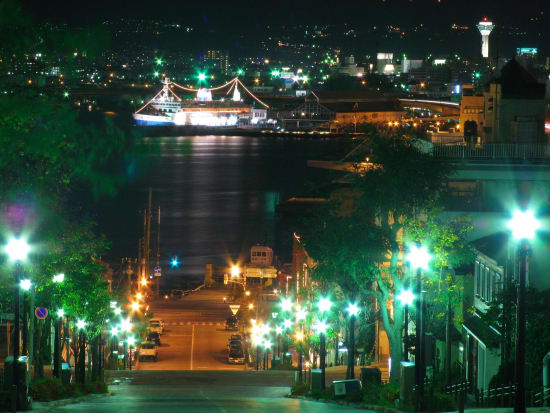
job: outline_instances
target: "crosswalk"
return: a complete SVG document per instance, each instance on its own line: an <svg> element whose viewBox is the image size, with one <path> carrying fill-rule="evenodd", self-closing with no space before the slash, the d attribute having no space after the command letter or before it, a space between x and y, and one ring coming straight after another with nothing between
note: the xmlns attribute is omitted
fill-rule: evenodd
<svg viewBox="0 0 550 413"><path fill-rule="evenodd" d="M194 321L178 321L180 322L172 321L174 322L167 321L166 323L165 321L165 326L191 326L193 325L198 326L202 325L203 326L223 326L226 324L223 322L208 322L202 321L204 322Z"/></svg>

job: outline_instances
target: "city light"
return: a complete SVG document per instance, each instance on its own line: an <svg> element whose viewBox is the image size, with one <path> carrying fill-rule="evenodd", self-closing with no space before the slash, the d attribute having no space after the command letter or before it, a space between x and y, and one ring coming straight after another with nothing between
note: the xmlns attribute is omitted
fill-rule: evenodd
<svg viewBox="0 0 550 413"><path fill-rule="evenodd" d="M140 304L137 302L135 301L131 303L131 307L132 311L138 311L140 308Z"/></svg>
<svg viewBox="0 0 550 413"><path fill-rule="evenodd" d="M408 290L404 290L399 294L398 299L402 304L402 305L406 305L410 306L414 302L415 296L409 288Z"/></svg>
<svg viewBox="0 0 550 413"><path fill-rule="evenodd" d="M84 329L86 325L87 324L85 320L81 319L77 321L77 328L80 330Z"/></svg>
<svg viewBox="0 0 550 413"><path fill-rule="evenodd" d="M266 339L263 343L263 345L266 349L270 349L272 346L272 342L268 339Z"/></svg>
<svg viewBox="0 0 550 413"><path fill-rule="evenodd" d="M198 76L198 80L201 81L205 81L206 79L206 74L204 73L199 73Z"/></svg>
<svg viewBox="0 0 550 413"><path fill-rule="evenodd" d="M24 279L20 281L20 288L25 291L27 291L31 289L32 283L30 279Z"/></svg>
<svg viewBox="0 0 550 413"><path fill-rule="evenodd" d="M63 94L63 95L65 98L69 97L69 92L67 91L66 90Z"/></svg>
<svg viewBox="0 0 550 413"><path fill-rule="evenodd" d="M171 260L171 264L172 268L175 268L179 266L179 262L177 256L176 256Z"/></svg>
<svg viewBox="0 0 550 413"><path fill-rule="evenodd" d="M346 310L350 316L356 316L359 312L360 310L358 306L354 303L350 303L347 308Z"/></svg>
<svg viewBox="0 0 550 413"><path fill-rule="evenodd" d="M268 335L271 330L269 324L263 324L260 326L260 330L263 336Z"/></svg>
<svg viewBox="0 0 550 413"><path fill-rule="evenodd" d="M156 58L155 61L156 65L160 65L159 66L163 64L163 62L162 58L158 57L160 58Z"/></svg>
<svg viewBox="0 0 550 413"><path fill-rule="evenodd" d="M291 300L287 298L283 298L281 301L281 306L282 310L286 312L291 311L292 307L292 302Z"/></svg>
<svg viewBox="0 0 550 413"><path fill-rule="evenodd" d="M317 334L324 334L328 328L328 327L327 323L323 320L317 320L313 327Z"/></svg>
<svg viewBox="0 0 550 413"><path fill-rule="evenodd" d="M283 326L287 329L291 328L292 324L292 321L288 319L285 319L283 323Z"/></svg>
<svg viewBox="0 0 550 413"><path fill-rule="evenodd" d="M249 303L248 307L251 311L254 307L253 303Z"/></svg>
<svg viewBox="0 0 550 413"><path fill-rule="evenodd" d="M271 75L273 77L279 77L281 73L280 72L279 70L272 70Z"/></svg>
<svg viewBox="0 0 550 413"><path fill-rule="evenodd" d="M304 336L303 332L299 331L297 332L296 332L295 336L297 341L303 341L304 337Z"/></svg>
<svg viewBox="0 0 550 413"><path fill-rule="evenodd" d="M282 334L283 330L283 328L279 326L277 326L275 330L277 335L278 335Z"/></svg>
<svg viewBox="0 0 550 413"><path fill-rule="evenodd" d="M245 291L245 295L248 296L250 296L251 292L250 294L250 291L246 290L248 291Z"/></svg>
<svg viewBox="0 0 550 413"><path fill-rule="evenodd" d="M12 238L5 247L5 252L9 255L10 260L14 261L18 261L25 260L27 256L30 251L30 247L24 239L18 238Z"/></svg>
<svg viewBox="0 0 550 413"><path fill-rule="evenodd" d="M154 77L158 77L159 76L159 72L157 71L156 71L153 73Z"/></svg>
<svg viewBox="0 0 550 413"><path fill-rule="evenodd" d="M119 328L117 327L113 327L110 332L111 332L112 337L113 336L117 336L119 332Z"/></svg>
<svg viewBox="0 0 550 413"><path fill-rule="evenodd" d="M142 286L146 286L147 284L147 280L146 278L142 278L140 283L141 283Z"/></svg>
<svg viewBox="0 0 550 413"><path fill-rule="evenodd" d="M143 294L140 292L139 291L136 295L136 297L139 301L140 300L143 298Z"/></svg>
<svg viewBox="0 0 550 413"><path fill-rule="evenodd" d="M514 212L513 218L509 221L508 226L512 231L514 238L519 240L524 239L533 239L537 230L540 228L540 222L534 217L534 213L531 210L523 212L518 210Z"/></svg>
<svg viewBox="0 0 550 413"><path fill-rule="evenodd" d="M302 321L306 319L307 313L305 310L298 307L296 313L296 320L298 321Z"/></svg>
<svg viewBox="0 0 550 413"><path fill-rule="evenodd" d="M238 265L233 265L231 268L231 276L234 277L238 277L240 274L240 269Z"/></svg>
<svg viewBox="0 0 550 413"><path fill-rule="evenodd" d="M415 245L411 245L409 254L408 254L407 258L413 268L428 269L428 265L430 260L431 260L431 256L428 252L426 247L424 246L419 247Z"/></svg>
<svg viewBox="0 0 550 413"><path fill-rule="evenodd" d="M64 281L64 277L65 277L64 273L60 273L53 276L53 282L56 283L60 283Z"/></svg>
<svg viewBox="0 0 550 413"><path fill-rule="evenodd" d="M130 320L128 319L122 319L119 327L121 331L128 332L132 330L132 324Z"/></svg>
<svg viewBox="0 0 550 413"><path fill-rule="evenodd" d="M136 341L135 337L132 336L127 338L127 342L129 346L134 346L136 342Z"/></svg>
<svg viewBox="0 0 550 413"><path fill-rule="evenodd" d="M122 309L120 308L115 308L114 311L115 315L120 315L122 311Z"/></svg>
<svg viewBox="0 0 550 413"><path fill-rule="evenodd" d="M64 317L65 311L64 313L64 309L58 309L57 312L57 316L60 318Z"/></svg>
<svg viewBox="0 0 550 413"><path fill-rule="evenodd" d="M322 313L330 311L332 304L331 300L327 297L321 297L318 302L318 307L320 312L321 311Z"/></svg>

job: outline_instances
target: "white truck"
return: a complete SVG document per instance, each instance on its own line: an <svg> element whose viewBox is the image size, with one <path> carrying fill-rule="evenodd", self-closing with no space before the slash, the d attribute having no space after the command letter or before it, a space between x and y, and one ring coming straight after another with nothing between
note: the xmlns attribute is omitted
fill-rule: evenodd
<svg viewBox="0 0 550 413"><path fill-rule="evenodd" d="M151 342L146 341L141 343L141 345L139 349L139 360L142 361L145 359L151 359L155 361L155 362L158 361L158 353L156 345L152 342Z"/></svg>

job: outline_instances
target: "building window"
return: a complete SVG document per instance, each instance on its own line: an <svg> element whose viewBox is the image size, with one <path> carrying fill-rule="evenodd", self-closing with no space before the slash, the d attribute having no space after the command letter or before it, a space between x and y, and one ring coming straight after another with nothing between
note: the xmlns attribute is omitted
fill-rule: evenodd
<svg viewBox="0 0 550 413"><path fill-rule="evenodd" d="M484 298L486 301L490 301L490 292L491 272L489 268L489 267L485 267L485 278L486 276L485 283L485 294Z"/></svg>

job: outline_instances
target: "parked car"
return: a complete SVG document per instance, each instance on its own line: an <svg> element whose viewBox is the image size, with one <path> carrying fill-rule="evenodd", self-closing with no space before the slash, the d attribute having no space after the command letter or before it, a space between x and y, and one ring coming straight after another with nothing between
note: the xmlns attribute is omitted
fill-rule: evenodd
<svg viewBox="0 0 550 413"><path fill-rule="evenodd" d="M155 362L158 361L158 353L157 348L154 342L146 341L141 343L141 345L139 349L139 360L142 361L145 359L151 359L155 361Z"/></svg>
<svg viewBox="0 0 550 413"><path fill-rule="evenodd" d="M161 334L163 333L163 327L159 319L151 319L149 323L149 331L154 332Z"/></svg>
<svg viewBox="0 0 550 413"><path fill-rule="evenodd" d="M230 349L228 356L228 363L231 364L244 364L245 362L245 358L242 349Z"/></svg>
<svg viewBox="0 0 550 413"><path fill-rule="evenodd" d="M228 344L228 349L230 349L234 347L241 348L242 350L242 342L239 340L230 340Z"/></svg>
<svg viewBox="0 0 550 413"><path fill-rule="evenodd" d="M238 321L236 317L232 316L232 317L227 318L225 328L226 330L230 330L237 331L238 329Z"/></svg>
<svg viewBox="0 0 550 413"><path fill-rule="evenodd" d="M161 344L160 338L160 334L157 332L149 332L147 336L147 341L152 341L155 345L160 346Z"/></svg>

